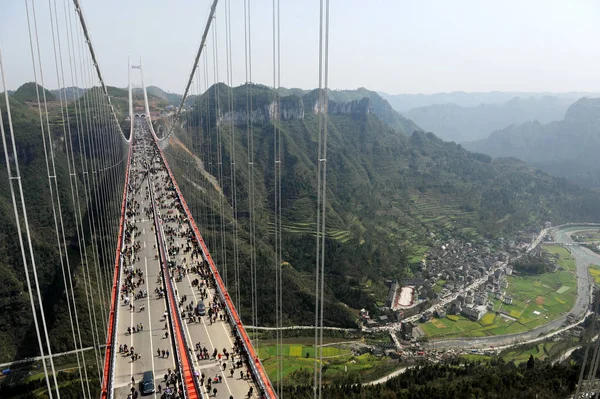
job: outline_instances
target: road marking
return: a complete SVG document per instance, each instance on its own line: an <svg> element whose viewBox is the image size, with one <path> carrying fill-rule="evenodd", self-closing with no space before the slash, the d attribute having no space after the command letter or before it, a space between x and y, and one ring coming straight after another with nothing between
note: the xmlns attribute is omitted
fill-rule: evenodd
<svg viewBox="0 0 600 399"><path fill-rule="evenodd" d="M143 247L146 248L146 241L143 241Z"/></svg>
<svg viewBox="0 0 600 399"><path fill-rule="evenodd" d="M223 371L221 366L221 362L215 365L218 366L219 372L223 377L223 381L224 381L230 395L232 395L232 392L227 380L226 376ZM211 346L213 350L216 348L213 343L209 332L203 318L199 317L204 327ZM193 346L192 336L188 327L188 323L182 317L182 324L184 325L187 336ZM192 352L190 356L195 367L195 369L199 367L197 359ZM196 295L192 287L191 293L194 298L194 303L198 303ZM167 260L172 260L168 253L168 244L164 243L167 247ZM178 246L180 239L175 239L174 244ZM164 232L164 228L161 223L161 232L163 233L163 237L165 237ZM191 281L188 273L186 276L191 287ZM178 302L179 300L179 289L176 295ZM177 283L173 280L173 284L177 287ZM229 333L226 333L227 336L230 342ZM183 350L188 350L188 348L184 348ZM179 312L179 306L178 309Z"/></svg>
<svg viewBox="0 0 600 399"><path fill-rule="evenodd" d="M132 359L130 367L130 381L132 377L133 379L133 365L134 361ZM133 326L133 314L134 312L130 310L130 322L129 327ZM133 330L130 330L130 349L132 345L133 347ZM135 293L134 292L131 299L130 297L130 303L132 306L133 302L133 295L135 295Z"/></svg>
<svg viewBox="0 0 600 399"><path fill-rule="evenodd" d="M146 291L148 292L147 297L147 306L149 335L150 345L150 354L152 366L152 370L154 378L156 379L156 376L154 360L153 342L152 335L152 327L150 305L150 289L148 281L149 281L148 266L147 261L147 257L144 257L145 265L145 270L146 280L145 278L146 286ZM156 399L156 387L153 397ZM144 241L144 248L146 245L146 241Z"/></svg>

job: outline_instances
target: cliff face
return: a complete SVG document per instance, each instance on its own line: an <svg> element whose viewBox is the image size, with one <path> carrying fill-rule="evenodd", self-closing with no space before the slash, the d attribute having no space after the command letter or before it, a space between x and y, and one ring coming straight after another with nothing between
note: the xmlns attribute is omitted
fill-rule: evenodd
<svg viewBox="0 0 600 399"><path fill-rule="evenodd" d="M220 124L228 124L233 121L234 125L245 125L249 119L254 124L264 124L269 122L277 117L284 121L304 119L305 113L305 103L312 103L311 112L316 115L319 109L319 104L318 100L314 101L306 96L302 98L293 95L280 98L279 107L274 101L260 103L252 106L253 110L248 114L245 104L235 107L235 110L222 112L218 122ZM330 115L336 115L365 116L373 112L370 99L366 98L365 98L344 103L328 102L328 109Z"/></svg>
<svg viewBox="0 0 600 399"><path fill-rule="evenodd" d="M369 114L373 113L370 99L365 97L365 98L344 103L336 103L332 101L329 101L329 113L333 115L365 116ZM314 113L317 113L317 104L315 104Z"/></svg>

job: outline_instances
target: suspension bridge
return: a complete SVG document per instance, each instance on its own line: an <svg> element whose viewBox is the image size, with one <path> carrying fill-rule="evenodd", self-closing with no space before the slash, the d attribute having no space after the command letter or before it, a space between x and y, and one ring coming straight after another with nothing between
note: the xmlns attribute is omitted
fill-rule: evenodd
<svg viewBox="0 0 600 399"><path fill-rule="evenodd" d="M23 275L20 292L31 314L31 353L41 362L43 373L42 397L135 398L145 391L157 398L283 398L284 272L282 254L284 138L281 133L281 53L279 0L273 0L272 14L253 21L250 1L213 0L207 12L200 41L179 106L157 119L144 82L143 63L128 66L129 83L125 101L105 82L93 42L88 26L79 0L23 0L30 55L29 59L5 59L0 47L0 129L3 153L0 169L7 174L0 181L0 213L8 221L0 233L8 250L5 262ZM329 0L318 3L319 33L314 45L318 60L315 69L317 91L312 109L318 119L314 148L317 186L315 195L314 342L316 352L312 377L314 398L322 398L327 172ZM266 92L252 81L253 42L272 45L272 81ZM592 386L600 360L600 342L588 343L575 397L588 397ZM22 101L13 100L8 90L16 84L4 69L8 61L30 69L32 85ZM275 330L276 363L268 375L258 355L259 335L265 329ZM64 379L54 361L56 352L69 352L76 360L77 379ZM263 111L272 128L271 141L259 143L254 136L255 118ZM266 190L272 214L268 229L259 231L257 220L267 213L254 192ZM256 23L272 27L269 38L252 36ZM257 177L256 164L268 164L270 181ZM273 250L266 257L259 234L267 235ZM243 86L232 88L238 70L243 70ZM245 27L240 37L232 35L232 23ZM232 21L231 9L236 6L244 21ZM266 110L257 110L258 97L263 101L270 96ZM266 308L273 314L268 323L263 320ZM134 72L138 72L141 84L132 84ZM47 298L61 298L49 307ZM234 43L243 52L233 52ZM53 95L47 87L59 88ZM56 339L58 329L63 339Z"/></svg>
<svg viewBox="0 0 600 399"><path fill-rule="evenodd" d="M179 106L160 121L153 121L142 65L128 65L128 110L111 101L118 98L105 81L79 0L50 0L46 3L24 0L30 46L30 60L7 60L0 49L1 83L0 120L6 177L3 188L9 191L14 225L14 267L22 267L35 331L37 350L44 371L46 397L59 398L65 389L54 361L55 347L68 348L76 356L78 375L74 397L133 398L145 393L162 398L273 398L282 396L282 383L272 383L257 354L259 307L274 300L277 352L277 382L283 375L282 355L283 323L281 186L282 142L279 125L280 49L279 0L272 2L273 92L270 115L273 123L273 239L275 251L271 276L261 275L257 252L253 121L251 0L234 5L243 9L244 37L232 38L231 1L213 1L208 12L199 47ZM323 343L324 250L326 187L327 91L329 2L320 1L319 10L318 73L318 188L315 271L315 346ZM44 283L38 272L43 261L56 266L56 277L68 318L65 322L70 342L52 342L48 318L52 311L45 306ZM188 205L168 161L181 158L172 148L175 144L184 149L180 132L193 136L212 151L205 160L186 149L196 177L181 172L179 177L198 187L193 196L205 195L204 205ZM232 41L243 41L246 96L246 117L241 131L222 114L233 111L233 66ZM31 67L34 97L17 104L9 94L10 77L5 74L5 62L18 62ZM187 100L209 92L214 87L214 118ZM249 228L250 260L240 261L240 214ZM226 89L219 93L219 56L225 36ZM245 165L238 164L234 134L246 134ZM217 250L218 259L213 259L196 219L213 228L211 247ZM314 396L322 397L321 362L315 355ZM274 295L266 297L258 295L263 278L274 279ZM36 132L24 132L24 114L37 117ZM248 189L248 198L238 199L236 189L242 180ZM138 71L142 85L131 84L133 71ZM53 264L44 253L50 246L57 260ZM41 212L40 197L46 202L51 214ZM50 27L51 35L39 35L41 25ZM225 160L221 149L229 144L230 159ZM224 34L218 34L217 21L224 23ZM55 96L45 88L59 87ZM213 188L209 194L200 181ZM143 112L138 109L141 93ZM46 181L42 188L34 180ZM252 327L247 332L243 319ZM85 350L91 340L93 350Z"/></svg>

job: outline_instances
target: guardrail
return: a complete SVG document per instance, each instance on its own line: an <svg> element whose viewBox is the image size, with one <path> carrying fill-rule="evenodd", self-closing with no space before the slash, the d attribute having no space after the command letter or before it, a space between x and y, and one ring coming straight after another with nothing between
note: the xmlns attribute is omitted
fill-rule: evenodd
<svg viewBox="0 0 600 399"><path fill-rule="evenodd" d="M167 291L168 312L173 330L174 349L182 379L185 386L184 397L190 399L197 399L204 396L201 389L194 375L193 365L188 352L189 346L187 342L183 328L183 323L177 305L174 288L169 273L163 234L158 215L158 209L154 195L153 182L148 172L148 182L150 186L150 193L154 215L155 233L157 237L158 246L161 262L161 268Z"/></svg>
<svg viewBox="0 0 600 399"><path fill-rule="evenodd" d="M131 135L126 168L125 181L124 185L119 228L117 243L113 282L111 293L111 307L109 315L108 331L105 354L105 359L103 371L103 376L101 388L101 399L108 399L113 397L114 366L116 358L116 353L114 346L116 342L116 338L118 323L118 310L119 292L121 284L122 266L121 252L124 241L124 222L126 209L129 180L129 171L133 145L132 146L133 128L132 124L131 131Z"/></svg>
<svg viewBox="0 0 600 399"><path fill-rule="evenodd" d="M268 398L277 398L271 383L258 356L255 351L239 316L208 250L208 249L198 229L191 213L180 190L172 172L169 167L165 157L159 145L152 127L151 123L148 123L151 130L153 139L174 186L178 197L195 234L197 240L202 249L202 256L208 263L216 283L216 287L222 301L225 305L234 329L241 339L245 350L248 355L250 367L264 395Z"/></svg>

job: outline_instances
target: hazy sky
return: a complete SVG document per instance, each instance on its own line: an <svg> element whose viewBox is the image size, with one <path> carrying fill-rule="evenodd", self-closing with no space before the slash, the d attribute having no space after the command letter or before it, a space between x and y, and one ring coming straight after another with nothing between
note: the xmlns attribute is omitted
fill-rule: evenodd
<svg viewBox="0 0 600 399"><path fill-rule="evenodd" d="M600 2L580 0L429 1L425 0L331 0L330 49L330 88L353 89L361 86L391 93L428 93L448 91L600 91ZM167 90L182 93L208 14L209 0L81 0L104 78L108 84L125 88L127 84L127 57L143 57L147 84L157 85ZM281 85L285 87L315 88L318 84L318 0L281 0ZM24 0L0 0L0 39L10 90L33 78ZM272 1L251 0L253 82L273 85L272 34ZM233 84L245 81L243 0L231 0ZM47 0L36 0L39 31L43 41L42 58L48 65L46 87L55 88L58 82L52 79L52 53ZM219 80L226 81L226 70L224 4L221 0L217 13ZM52 0L62 9L65 0ZM214 79L211 64L210 80Z"/></svg>

